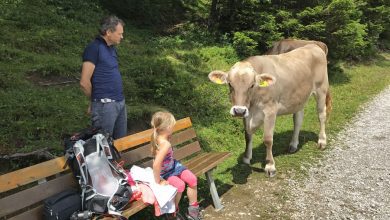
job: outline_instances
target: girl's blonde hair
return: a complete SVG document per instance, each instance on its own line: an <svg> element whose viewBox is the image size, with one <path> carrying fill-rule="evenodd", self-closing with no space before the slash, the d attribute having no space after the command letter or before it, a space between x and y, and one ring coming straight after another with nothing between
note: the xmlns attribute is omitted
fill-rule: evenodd
<svg viewBox="0 0 390 220"><path fill-rule="evenodd" d="M153 156L157 155L156 154L156 150L158 149L157 142L157 137L159 133L160 132L166 129L171 128L175 125L176 121L174 117L170 112L163 111L159 111L155 113L154 113L151 120L151 127L152 125L153 132L151 136L151 151Z"/></svg>

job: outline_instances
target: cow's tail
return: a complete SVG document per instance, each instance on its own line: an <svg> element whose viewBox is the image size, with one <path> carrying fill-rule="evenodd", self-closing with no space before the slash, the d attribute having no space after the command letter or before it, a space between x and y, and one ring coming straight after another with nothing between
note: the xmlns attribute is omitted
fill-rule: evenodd
<svg viewBox="0 0 390 220"><path fill-rule="evenodd" d="M326 111L327 121L329 120L331 111L332 111L332 98L330 93L330 89L328 89L326 96Z"/></svg>

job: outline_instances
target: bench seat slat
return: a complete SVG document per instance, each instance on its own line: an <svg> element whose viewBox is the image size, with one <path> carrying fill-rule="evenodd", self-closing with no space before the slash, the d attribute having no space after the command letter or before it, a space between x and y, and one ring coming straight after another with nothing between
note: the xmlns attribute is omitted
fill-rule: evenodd
<svg viewBox="0 0 390 220"><path fill-rule="evenodd" d="M207 153L201 153L203 154L198 155L190 160L183 163L184 164L188 167L192 167L194 163L195 164L199 164L200 163L207 157Z"/></svg>
<svg viewBox="0 0 390 220"><path fill-rule="evenodd" d="M32 220L42 220L43 218L43 205L41 205L39 206L31 209L18 215L11 218L8 220L27 220L25 219Z"/></svg>
<svg viewBox="0 0 390 220"><path fill-rule="evenodd" d="M207 155L201 157L203 158L201 163L189 163L189 165L186 164L188 163L183 163L197 176L198 176L205 173L213 168L214 168L220 163L228 157L230 156L230 152L213 152L209 153L204 153Z"/></svg>
<svg viewBox="0 0 390 220"><path fill-rule="evenodd" d="M69 173L57 178L49 181L42 184L37 185L25 190L16 193L1 199L0 202L0 216L5 216L27 207L35 204L55 194L70 188L77 188L77 184L72 174Z"/></svg>
<svg viewBox="0 0 390 220"><path fill-rule="evenodd" d="M128 208L122 212L122 215L128 218L130 216L131 216L140 211L146 207L149 206L141 201L143 200L139 200L137 201L132 202Z"/></svg>

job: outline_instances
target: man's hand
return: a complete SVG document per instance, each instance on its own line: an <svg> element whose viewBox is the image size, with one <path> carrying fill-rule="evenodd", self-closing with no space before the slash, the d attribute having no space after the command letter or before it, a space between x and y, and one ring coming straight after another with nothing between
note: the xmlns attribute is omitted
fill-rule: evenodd
<svg viewBox="0 0 390 220"><path fill-rule="evenodd" d="M86 112L89 116L91 113L91 103L90 101Z"/></svg>

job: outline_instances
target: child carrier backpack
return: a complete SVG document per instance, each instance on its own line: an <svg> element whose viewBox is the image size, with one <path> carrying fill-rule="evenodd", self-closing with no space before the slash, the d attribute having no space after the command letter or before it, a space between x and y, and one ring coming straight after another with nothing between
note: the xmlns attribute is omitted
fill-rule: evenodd
<svg viewBox="0 0 390 220"><path fill-rule="evenodd" d="M70 137L65 139L65 150L66 164L69 165L81 188L82 208L83 211L89 211L95 214L107 214L120 215L125 206L129 203L132 193L131 187L128 184L126 174L121 166L116 162L120 158L120 154L114 146L112 138L107 135L103 135L98 128L88 128Z"/></svg>

